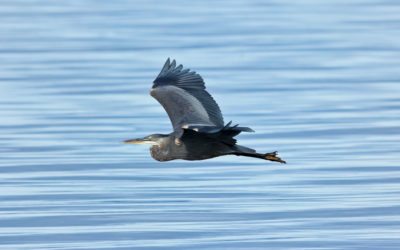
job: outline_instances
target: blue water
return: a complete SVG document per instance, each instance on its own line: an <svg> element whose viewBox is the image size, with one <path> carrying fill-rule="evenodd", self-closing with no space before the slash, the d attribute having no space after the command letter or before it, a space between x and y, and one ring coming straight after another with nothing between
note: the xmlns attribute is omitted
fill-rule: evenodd
<svg viewBox="0 0 400 250"><path fill-rule="evenodd" d="M195 1L111 1L73 0L67 1L1 0L0 8L0 250L52 249L244 249L400 249L400 3L396 1ZM220 105L226 120L252 127L257 133L239 135L240 143L263 152L277 151L289 163L285 165L254 159L231 156L196 162L175 161L164 163L153 161L146 146L123 145L120 141L153 133L169 133L171 125L163 109L148 93L151 84L168 56L198 72L204 77L208 88Z"/></svg>

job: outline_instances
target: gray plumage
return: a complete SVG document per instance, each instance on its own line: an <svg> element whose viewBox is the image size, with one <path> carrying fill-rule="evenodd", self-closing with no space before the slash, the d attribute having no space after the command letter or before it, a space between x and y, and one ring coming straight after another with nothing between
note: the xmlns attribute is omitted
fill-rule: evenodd
<svg viewBox="0 0 400 250"><path fill-rule="evenodd" d="M255 150L242 146L236 144L235 136L242 132L255 132L247 127L232 126L230 122L225 125L221 111L218 105L211 95L206 90L205 84L201 76L194 71L185 68L181 65L177 65L175 60L172 61L168 58L159 74L154 81L150 94L163 106L171 121L173 128L173 132L167 135L155 134L139 139L127 140L126 143L139 144L152 144L150 151L153 158L159 161L167 161L176 159L193 160L201 160L226 155L232 155L245 156L286 163L277 156L276 152L264 154L258 154Z"/></svg>
<svg viewBox="0 0 400 250"><path fill-rule="evenodd" d="M166 111L172 123L174 131L180 136L182 135L182 127L196 124L200 126L223 127L224 123L222 114L218 105L210 94L205 90L206 88L202 77L194 71L190 71L190 69L183 69L182 65L176 66L176 62L174 59L171 64L169 57L161 71L155 80L150 93L153 97L159 101Z"/></svg>

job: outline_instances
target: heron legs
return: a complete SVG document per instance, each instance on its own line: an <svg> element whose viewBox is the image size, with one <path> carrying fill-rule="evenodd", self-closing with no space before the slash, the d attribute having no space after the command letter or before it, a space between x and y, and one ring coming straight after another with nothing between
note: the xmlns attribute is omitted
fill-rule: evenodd
<svg viewBox="0 0 400 250"><path fill-rule="evenodd" d="M272 161L283 163L285 163L287 162L281 159L281 158L277 156L277 151L276 151L269 153L263 154L257 153L253 153L239 152L240 151L233 153L234 155L241 156L243 156L257 158Z"/></svg>

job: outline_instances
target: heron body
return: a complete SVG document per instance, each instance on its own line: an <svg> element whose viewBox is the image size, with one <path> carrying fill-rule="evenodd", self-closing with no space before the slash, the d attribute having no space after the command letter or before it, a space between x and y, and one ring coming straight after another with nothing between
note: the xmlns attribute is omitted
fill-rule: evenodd
<svg viewBox="0 0 400 250"><path fill-rule="evenodd" d="M163 135L162 139L160 139L160 143L155 145L151 146L150 151L153 158L159 161L168 161L177 159L192 160L201 160L215 157L228 154L234 151L230 147L223 143L215 139L198 135L194 133L185 134L180 140L179 138L179 143L176 143L176 136L172 133L168 135Z"/></svg>
<svg viewBox="0 0 400 250"><path fill-rule="evenodd" d="M264 154L258 153L253 149L238 145L234 137L243 132L255 132L247 127L241 127L237 125L232 126L230 122L225 125L222 114L218 105L213 98L207 91L203 80L201 76L195 72L188 69L184 69L182 65L177 66L175 59L171 62L169 58L164 65L161 71L155 80L150 93L165 109L171 121L174 132L167 134L153 134L142 138L127 140L124 143L137 144L148 144L152 145L150 149L151 156L158 161L168 161L177 159L190 160L202 160L225 155L230 155L245 156L284 163L286 162L278 158L276 152Z"/></svg>

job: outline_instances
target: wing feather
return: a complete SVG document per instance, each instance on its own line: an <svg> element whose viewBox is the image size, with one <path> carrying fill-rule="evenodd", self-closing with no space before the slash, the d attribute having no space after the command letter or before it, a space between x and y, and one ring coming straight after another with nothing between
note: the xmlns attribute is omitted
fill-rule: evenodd
<svg viewBox="0 0 400 250"><path fill-rule="evenodd" d="M200 124L207 126L223 127L224 123L222 114L218 105L211 95L206 90L205 84L201 76L194 71L190 71L190 69L184 69L182 65L176 66L176 60L172 61L168 58L159 74L155 80L151 91L151 95L160 102L168 114L174 129L177 132L181 135L183 130L182 127L188 124Z"/></svg>

